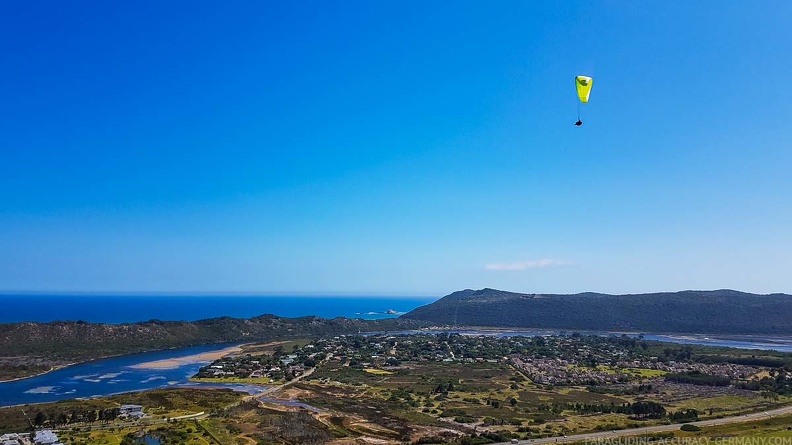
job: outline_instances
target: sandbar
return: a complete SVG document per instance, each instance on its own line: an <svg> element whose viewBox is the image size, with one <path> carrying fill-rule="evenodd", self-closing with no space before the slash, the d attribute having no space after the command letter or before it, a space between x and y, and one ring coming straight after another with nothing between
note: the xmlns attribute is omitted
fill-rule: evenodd
<svg viewBox="0 0 792 445"><path fill-rule="evenodd" d="M241 345L238 345L219 350L184 356L141 363L129 367L136 369L174 369L185 365L206 362L211 362L230 354L237 353L242 351Z"/></svg>

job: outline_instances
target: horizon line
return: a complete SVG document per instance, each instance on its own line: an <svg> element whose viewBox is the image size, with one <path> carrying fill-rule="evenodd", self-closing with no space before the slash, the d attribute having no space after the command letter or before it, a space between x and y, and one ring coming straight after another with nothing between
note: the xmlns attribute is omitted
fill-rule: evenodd
<svg viewBox="0 0 792 445"><path fill-rule="evenodd" d="M178 297L223 297L227 296L244 297L311 297L324 298L367 297L390 298L441 298L457 292L469 290L480 291L488 289L519 294L534 294L573 295L589 293L605 295L635 295L665 293L696 292L710 292L725 291L759 295L766 295L789 294L783 291L765 292L754 292L727 288L663 290L613 293L589 290L574 292L511 291L489 287L484 287L479 289L465 288L443 293L425 292L406 292L400 293L394 292L368 291L196 291L119 290L6 290L0 289L0 297L8 296L128 296L153 297L157 296Z"/></svg>
<svg viewBox="0 0 792 445"><path fill-rule="evenodd" d="M337 297L371 297L394 298L439 298L443 296L431 293L411 292L398 293L392 292L339 291L154 291L132 290L0 290L0 296L25 296L29 295L44 296L172 296L195 297L221 297L228 296L251 297Z"/></svg>

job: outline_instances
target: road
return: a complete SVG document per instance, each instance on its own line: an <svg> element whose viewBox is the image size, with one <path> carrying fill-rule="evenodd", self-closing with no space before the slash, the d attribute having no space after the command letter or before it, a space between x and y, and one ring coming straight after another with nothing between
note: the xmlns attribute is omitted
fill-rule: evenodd
<svg viewBox="0 0 792 445"><path fill-rule="evenodd" d="M660 425L621 430L581 434L564 437L553 437L518 441L517 443L525 445L530 444L538 444L572 442L582 441L596 439L609 439L658 432L675 431L679 430L681 424L671 424L669 425ZM733 423L753 421L765 418L789 414L792 414L792 405L767 411L718 419L705 420L688 423L702 427L728 424ZM508 445L513 442L503 442L493 445Z"/></svg>

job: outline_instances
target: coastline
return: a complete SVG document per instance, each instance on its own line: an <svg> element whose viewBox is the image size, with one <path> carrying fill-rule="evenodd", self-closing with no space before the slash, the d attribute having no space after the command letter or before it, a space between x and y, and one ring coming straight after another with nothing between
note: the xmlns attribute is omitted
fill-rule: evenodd
<svg viewBox="0 0 792 445"><path fill-rule="evenodd" d="M183 356L145 362L130 366L130 368L137 369L159 370L164 369L172 369L180 367L184 365L202 362L211 362L233 353L242 352L244 344L227 347L221 350L205 352Z"/></svg>
<svg viewBox="0 0 792 445"><path fill-rule="evenodd" d="M176 348L154 349L149 349L141 351L127 353L111 354L74 362L64 364L51 367L49 370L21 377L10 379L0 380L0 384L16 382L41 376L72 366L93 362L101 360L138 354L143 354L152 352L174 350L197 346L203 346L215 344L220 345L228 345L227 341L226 343L205 343L193 345L188 345ZM241 352L243 346L254 344L256 342L238 344L234 346L227 346L223 351L236 348L239 350L234 352ZM170 367L138 368L136 364L133 368L138 369L172 369L181 365ZM173 357L175 358L154 361L147 363L164 362L170 360L181 360L183 357ZM188 357L197 356L204 354L214 354L210 351L205 353L193 354L184 357ZM196 362L185 361L181 364L188 364Z"/></svg>
<svg viewBox="0 0 792 445"><path fill-rule="evenodd" d="M51 367L49 370L33 374L27 376L10 379L0 380L0 383L8 383L12 382L19 381L40 376L53 372L63 368L77 364L82 362L74 362L72 363L68 363L63 365L55 366Z"/></svg>

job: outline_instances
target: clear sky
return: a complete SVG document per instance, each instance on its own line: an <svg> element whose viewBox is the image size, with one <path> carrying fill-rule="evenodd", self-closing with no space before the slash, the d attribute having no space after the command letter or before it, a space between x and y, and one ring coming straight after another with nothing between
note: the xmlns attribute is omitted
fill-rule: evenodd
<svg viewBox="0 0 792 445"><path fill-rule="evenodd" d="M528 292L629 292L729 288L758 292L792 292L792 1L772 1L294 1L52 2L11 0L0 5L0 291L300 292L442 295L458 289L489 287ZM573 77L579 73L595 78L590 102L582 107L583 127L573 127L577 111Z"/></svg>

